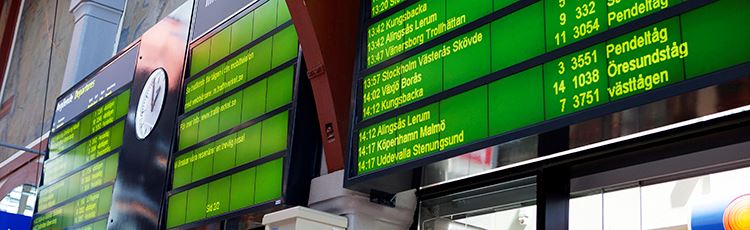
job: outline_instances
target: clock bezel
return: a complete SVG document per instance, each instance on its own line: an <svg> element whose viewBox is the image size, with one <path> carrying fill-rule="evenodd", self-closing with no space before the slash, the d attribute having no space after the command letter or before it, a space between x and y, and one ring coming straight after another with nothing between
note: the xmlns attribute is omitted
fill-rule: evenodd
<svg viewBox="0 0 750 230"><path fill-rule="evenodd" d="M164 68L160 67L150 73L143 86L136 106L136 111L134 125L136 137L139 140L144 140L150 136L153 132L155 128L158 124L160 120L159 118L164 108L165 101L167 97L168 89L169 85L168 78L168 73ZM162 72L163 76L164 86L162 98L159 102L161 106L158 110L153 112L156 116L152 128L142 138L140 134L139 121L138 117L142 113L141 108L141 101L144 96L144 93L149 81L156 77L156 72Z"/></svg>

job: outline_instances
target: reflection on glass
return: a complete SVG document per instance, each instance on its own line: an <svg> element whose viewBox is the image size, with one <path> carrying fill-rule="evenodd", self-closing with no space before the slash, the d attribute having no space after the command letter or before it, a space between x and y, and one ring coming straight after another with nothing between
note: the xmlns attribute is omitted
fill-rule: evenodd
<svg viewBox="0 0 750 230"><path fill-rule="evenodd" d="M29 185L22 185L15 188L10 192L6 196L0 200L0 212L4 212L9 213L22 215L30 217L33 215L34 207L36 203L37 193L36 187Z"/></svg>
<svg viewBox="0 0 750 230"><path fill-rule="evenodd" d="M701 183L701 178L692 178L684 180L670 182L642 187L642 211L643 229L658 229L684 225L686 217L690 216L690 210L685 207L697 185Z"/></svg>
<svg viewBox="0 0 750 230"><path fill-rule="evenodd" d="M425 229L438 230L529 230L536 229L536 205L531 205L533 206L522 207L487 213L471 216L474 213L470 213L464 218L451 219L449 218L440 218L429 220L424 223Z"/></svg>
<svg viewBox="0 0 750 230"><path fill-rule="evenodd" d="M535 178L531 177L510 181L503 183L453 194L420 202L420 229L429 230L530 230L536 229L536 208L535 201L536 191Z"/></svg>
<svg viewBox="0 0 750 230"><path fill-rule="evenodd" d="M569 229L578 230L599 230L602 226L602 197L601 192L597 194L574 198L571 199L569 205Z"/></svg>
<svg viewBox="0 0 750 230"><path fill-rule="evenodd" d="M685 179L626 189L573 198L570 202L569 229L584 230L616 229L671 230L704 229L695 227L698 225L709 226L723 226L725 222L721 213L725 213L729 203L745 194L750 194L750 183L744 183L750 175L750 168L743 168L734 170ZM734 217L740 219L745 217Z"/></svg>
<svg viewBox="0 0 750 230"><path fill-rule="evenodd" d="M635 188L627 189L604 193L603 202L604 216L603 221L604 229L613 230L628 230L639 229L640 225L640 204L639 200L640 192L640 188Z"/></svg>
<svg viewBox="0 0 750 230"><path fill-rule="evenodd" d="M570 126L570 149L651 129L731 109L750 104L750 91L746 90L750 87L750 78L741 78L722 84L704 88L699 90L666 99L626 110Z"/></svg>
<svg viewBox="0 0 750 230"><path fill-rule="evenodd" d="M428 185L438 183L458 178L477 174L495 168L531 159L537 157L537 136L531 136L525 138L519 139L468 153L449 159L434 163L424 167L422 185Z"/></svg>

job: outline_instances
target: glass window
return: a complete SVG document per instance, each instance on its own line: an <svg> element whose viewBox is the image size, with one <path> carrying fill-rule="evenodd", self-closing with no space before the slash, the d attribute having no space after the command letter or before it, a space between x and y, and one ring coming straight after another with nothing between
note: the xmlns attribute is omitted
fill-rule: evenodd
<svg viewBox="0 0 750 230"><path fill-rule="evenodd" d="M599 230L602 226L602 204L603 202L601 193L596 193L598 194L573 198L570 200L569 207L569 229L580 230Z"/></svg>
<svg viewBox="0 0 750 230"><path fill-rule="evenodd" d="M536 192L535 178L531 177L458 193L420 202L420 229L429 230L530 230L536 229L536 204L535 200Z"/></svg>
<svg viewBox="0 0 750 230"><path fill-rule="evenodd" d="M603 223L604 229L613 230L628 230L639 229L640 225L640 201L639 203L640 193L639 188L633 188L627 189L604 193L603 198Z"/></svg>
<svg viewBox="0 0 750 230"><path fill-rule="evenodd" d="M680 229L706 230L711 229L724 229L726 224L735 224L750 223L750 183L746 182L750 174L750 167L673 181L633 187L611 191L603 189L597 193L574 197L570 200L569 229L593 230L608 229L641 229L645 230Z"/></svg>
<svg viewBox="0 0 750 230"><path fill-rule="evenodd" d="M536 229L536 205L512 208L506 210L496 211L474 215L476 213L470 213L456 219L446 218L438 218L429 220L424 223L424 229L441 230L527 230Z"/></svg>
<svg viewBox="0 0 750 230"><path fill-rule="evenodd" d="M4 212L9 213L18 214L31 217L33 215L34 207L36 203L37 190L36 187L29 185L22 185L15 188L10 192L6 196L0 200L0 212Z"/></svg>
<svg viewBox="0 0 750 230"><path fill-rule="evenodd" d="M474 175L499 167L532 159L538 156L537 151L537 144L538 138L536 135L527 137L471 152L452 158L431 164L424 167L422 185L430 185L451 180L458 178Z"/></svg>

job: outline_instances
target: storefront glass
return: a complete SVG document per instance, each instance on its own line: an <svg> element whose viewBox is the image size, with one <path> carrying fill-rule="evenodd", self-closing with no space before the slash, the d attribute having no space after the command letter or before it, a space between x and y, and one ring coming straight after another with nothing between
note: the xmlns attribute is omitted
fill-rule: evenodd
<svg viewBox="0 0 750 230"><path fill-rule="evenodd" d="M481 230L486 229L509 230L531 230L536 229L537 218L536 203L536 177L530 177L510 181L477 189L470 190L420 202L419 214L420 218L420 229L427 230Z"/></svg>
<svg viewBox="0 0 750 230"><path fill-rule="evenodd" d="M738 223L736 224L749 223L750 197L750 183L746 183L750 173L750 168L743 168L733 170L655 184L642 185L616 190L601 189L593 194L575 197L570 200L569 229L583 230L614 229L672 230L685 229L709 229L704 227L719 224ZM733 201L738 204L732 206Z"/></svg>

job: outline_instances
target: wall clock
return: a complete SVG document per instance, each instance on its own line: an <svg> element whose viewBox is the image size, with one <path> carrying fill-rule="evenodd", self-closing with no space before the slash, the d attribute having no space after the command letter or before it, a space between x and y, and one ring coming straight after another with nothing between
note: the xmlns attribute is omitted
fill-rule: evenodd
<svg viewBox="0 0 750 230"><path fill-rule="evenodd" d="M141 93L136 111L135 127L137 139L142 140L149 136L156 124L160 115L163 105L166 92L167 74L163 68L158 68L150 74Z"/></svg>

